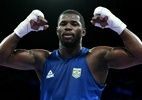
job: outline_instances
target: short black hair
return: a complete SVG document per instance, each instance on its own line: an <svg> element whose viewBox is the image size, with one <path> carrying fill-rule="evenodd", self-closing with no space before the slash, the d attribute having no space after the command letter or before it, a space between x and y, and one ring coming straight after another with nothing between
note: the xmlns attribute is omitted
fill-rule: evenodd
<svg viewBox="0 0 142 100"><path fill-rule="evenodd" d="M82 14L77 11L72 9L68 9L64 11L60 14L60 15L59 18L60 18L61 15L64 14L74 14L79 16L80 18L80 22L82 23L82 27L85 28L85 22L83 16L81 15ZM58 20L59 23L59 19Z"/></svg>

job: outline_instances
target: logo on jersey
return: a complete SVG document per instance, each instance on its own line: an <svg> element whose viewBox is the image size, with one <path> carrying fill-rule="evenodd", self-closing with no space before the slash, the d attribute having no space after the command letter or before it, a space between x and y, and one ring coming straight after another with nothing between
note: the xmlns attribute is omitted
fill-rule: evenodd
<svg viewBox="0 0 142 100"><path fill-rule="evenodd" d="M81 75L81 68L73 68L72 75L74 78L79 78Z"/></svg>
<svg viewBox="0 0 142 100"><path fill-rule="evenodd" d="M50 70L47 75L46 78L50 78L54 77L54 73Z"/></svg>

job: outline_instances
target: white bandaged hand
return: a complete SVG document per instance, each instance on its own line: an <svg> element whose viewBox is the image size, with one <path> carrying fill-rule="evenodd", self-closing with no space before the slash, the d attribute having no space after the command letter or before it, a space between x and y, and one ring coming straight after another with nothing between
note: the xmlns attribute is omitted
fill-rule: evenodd
<svg viewBox="0 0 142 100"><path fill-rule="evenodd" d="M36 22L37 22L39 16L43 17L44 19L44 15L41 11L37 10L33 10L30 14L31 15L27 16L27 18L18 25L14 30L15 33L21 38L27 34L32 31L38 31L43 30L43 26L40 26L38 30L35 30L31 28L31 26L30 21L33 20Z"/></svg>
<svg viewBox="0 0 142 100"><path fill-rule="evenodd" d="M116 32L120 35L125 28L126 28L126 24L125 24L118 18L110 12L107 8L99 6L100 7L98 7L95 9L93 14L95 15L98 14L103 18L107 16L108 18L107 23L109 24L104 27L101 26L100 23L95 23L95 27L96 26L103 28L109 28Z"/></svg>

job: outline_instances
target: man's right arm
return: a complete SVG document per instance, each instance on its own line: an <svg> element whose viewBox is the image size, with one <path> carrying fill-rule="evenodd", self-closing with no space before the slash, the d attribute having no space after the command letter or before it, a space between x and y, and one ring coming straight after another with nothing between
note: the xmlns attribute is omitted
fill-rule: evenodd
<svg viewBox="0 0 142 100"><path fill-rule="evenodd" d="M21 38L27 34L32 31L37 31L44 30L48 28L48 25L46 25L47 21L44 18L44 16L42 12L38 10L33 10L31 14L15 28L13 33L12 33L3 40L0 44L0 65L12 68L18 69L27 70L26 66L27 67L28 65L28 69L34 69L33 68L34 58L31 52L29 51L31 50L15 50L18 43Z"/></svg>
<svg viewBox="0 0 142 100"><path fill-rule="evenodd" d="M15 48L16 48L17 45L20 39L20 37L19 37L14 33L11 34L4 39L0 44L0 64L4 64L9 60L13 53Z"/></svg>
<svg viewBox="0 0 142 100"><path fill-rule="evenodd" d="M34 64L33 59L34 59L28 50L19 50L21 49L17 50L15 49L20 39L19 36L18 36L14 33L12 33L3 40L0 45L0 65L3 66L16 69L25 70L34 69L33 64Z"/></svg>

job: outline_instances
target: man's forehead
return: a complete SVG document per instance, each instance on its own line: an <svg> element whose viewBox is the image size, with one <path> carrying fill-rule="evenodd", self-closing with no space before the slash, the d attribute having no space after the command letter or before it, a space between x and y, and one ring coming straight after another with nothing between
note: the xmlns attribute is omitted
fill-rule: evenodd
<svg viewBox="0 0 142 100"><path fill-rule="evenodd" d="M63 14L60 16L60 20L67 19L69 19L80 20L80 16L75 14Z"/></svg>

